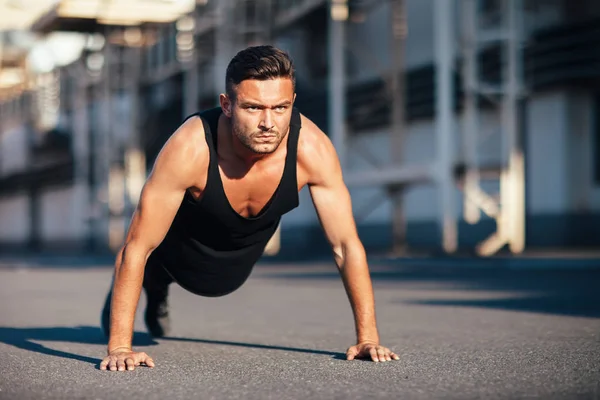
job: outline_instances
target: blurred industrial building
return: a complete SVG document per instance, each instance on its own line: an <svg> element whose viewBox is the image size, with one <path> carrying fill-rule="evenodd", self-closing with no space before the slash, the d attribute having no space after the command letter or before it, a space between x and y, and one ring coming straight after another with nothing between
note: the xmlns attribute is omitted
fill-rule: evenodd
<svg viewBox="0 0 600 400"><path fill-rule="evenodd" d="M251 44L270 43L289 51L297 67L297 107L329 134L339 152L352 197L359 233L369 251L401 251L407 248L442 249L449 253L465 250L486 256L507 249L516 254L528 248L600 246L600 2L590 0L189 0L1 0L0 9L0 252L37 251L104 253L120 246L143 184L159 149L187 115L218 104L228 60L239 50ZM284 217L270 252L294 257L328 250L307 190L302 190L300 207Z"/></svg>

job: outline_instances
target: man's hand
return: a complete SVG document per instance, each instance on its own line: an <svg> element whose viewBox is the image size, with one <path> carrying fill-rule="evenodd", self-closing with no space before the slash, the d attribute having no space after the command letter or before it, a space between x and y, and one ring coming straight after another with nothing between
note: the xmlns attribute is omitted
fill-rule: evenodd
<svg viewBox="0 0 600 400"><path fill-rule="evenodd" d="M153 360L145 352L134 352L130 349L115 349L101 362L100 367L101 370L119 371L134 370L136 365L137 366L141 365L142 363L149 367L154 367L155 365Z"/></svg>
<svg viewBox="0 0 600 400"><path fill-rule="evenodd" d="M383 346L370 342L364 342L351 347L346 351L347 360L352 360L356 358L371 358L375 362L382 362L394 360L399 360L399 357L389 349Z"/></svg>

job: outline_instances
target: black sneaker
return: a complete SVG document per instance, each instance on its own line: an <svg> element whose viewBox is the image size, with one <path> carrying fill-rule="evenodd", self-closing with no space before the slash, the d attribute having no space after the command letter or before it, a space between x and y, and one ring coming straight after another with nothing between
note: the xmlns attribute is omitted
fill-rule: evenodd
<svg viewBox="0 0 600 400"><path fill-rule="evenodd" d="M110 332L110 309L112 293L112 290L110 290L106 298L103 309L101 315L101 328L104 334L107 338L109 338Z"/></svg>
<svg viewBox="0 0 600 400"><path fill-rule="evenodd" d="M147 306L145 312L145 320L146 326L151 336L159 338L167 335L170 333L171 325L168 310L167 295L147 294ZM112 292L111 289L107 295L101 315L101 328L105 336L108 338L110 337L110 316Z"/></svg>
<svg viewBox="0 0 600 400"><path fill-rule="evenodd" d="M171 327L168 308L167 294L147 293L147 304L145 312L145 320L146 326L151 336L158 338L166 336L170 333Z"/></svg>

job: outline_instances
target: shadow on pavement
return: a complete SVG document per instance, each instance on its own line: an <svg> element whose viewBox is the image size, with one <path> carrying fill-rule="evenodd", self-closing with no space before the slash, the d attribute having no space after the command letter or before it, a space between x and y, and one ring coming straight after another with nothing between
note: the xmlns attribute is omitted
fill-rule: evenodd
<svg viewBox="0 0 600 400"><path fill-rule="evenodd" d="M598 296L591 296L578 294L573 295L547 294L543 295L526 297L518 297L503 299L472 300L468 299L461 300L451 299L441 300L407 301L403 300L397 302L405 304L432 305L438 306L461 307L470 307L527 312L568 316L595 318L600 318L600 308L598 305Z"/></svg>
<svg viewBox="0 0 600 400"><path fill-rule="evenodd" d="M105 345L108 341L99 328L91 326L81 326L77 327L56 327L24 328L0 327L0 342L22 349L43 354L81 361L97 365L103 360L99 358L94 358L49 348L35 342L44 341L98 345ZM345 360L345 353L317 350L247 343L188 338L166 337L160 339L162 340L202 343L218 345L236 346L250 348L269 349L331 356L335 359ZM133 347L151 346L159 344L148 333L134 332Z"/></svg>
<svg viewBox="0 0 600 400"><path fill-rule="evenodd" d="M449 299L440 299L439 295L430 300L412 300L405 298L397 301L403 303L448 306L476 307L596 318L600 318L600 269L584 269L570 268L567 264L563 268L545 269L518 269L486 267L462 267L455 265L446 266L443 261L424 263L412 263L408 262L404 265L375 265L371 267L371 276L374 284L381 283L398 284L398 292L408 294L412 291L454 291ZM327 271L308 268L304 271L274 272L263 270L261 274L263 278L303 280L340 280L340 276L336 268ZM484 298L473 299L469 292L483 292ZM499 299L498 293L507 292L503 299ZM489 292L489 298L485 298L485 292ZM461 299L461 291L465 295Z"/></svg>
<svg viewBox="0 0 600 400"><path fill-rule="evenodd" d="M248 348L252 348L272 350L279 350L291 352L296 352L331 356L335 359L345 360L346 357L345 353L333 352L329 351L301 348L297 348L280 346L266 345L251 343L224 341L190 338L168 337L164 337L160 340L165 340L187 342L201 343L219 345L243 347Z"/></svg>
<svg viewBox="0 0 600 400"><path fill-rule="evenodd" d="M22 349L43 354L81 361L94 364L99 364L101 359L92 358L59 350L51 349L35 341L49 341L97 345L101 344L104 345L108 342L106 338L98 327L86 326L80 326L78 327L51 327L29 328L0 327L0 342ZM135 331L133 341L134 346L148 346L158 344L148 334Z"/></svg>

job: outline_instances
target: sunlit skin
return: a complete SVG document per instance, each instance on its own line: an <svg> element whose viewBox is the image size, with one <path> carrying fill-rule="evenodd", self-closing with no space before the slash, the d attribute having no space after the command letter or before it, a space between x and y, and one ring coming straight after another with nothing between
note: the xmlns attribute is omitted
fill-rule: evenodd
<svg viewBox="0 0 600 400"><path fill-rule="evenodd" d="M100 364L100 369L114 371L134 370L138 365L155 366L153 359L143 352L137 352L132 349L134 318L142 286L146 261L163 240L171 225L186 191L200 197L206 186L210 155L202 122L199 118L191 118L182 124L163 147L145 184L124 243L116 258L110 322L110 335L107 355ZM232 208L243 216L256 215L266 204L277 186L284 168L287 141L295 95L292 81L286 78L263 80L247 80L234 87L234 99L222 93L220 101L224 116L219 121L218 143L219 167L226 196ZM343 180L341 166L334 147L328 137L311 121L302 114L297 153L297 178L298 190L308 187L317 214L329 243L353 311L357 343L346 350L346 359L365 358L378 362L398 360L398 355L380 344L375 312L375 301L365 251L357 233L349 192Z"/></svg>
<svg viewBox="0 0 600 400"><path fill-rule="evenodd" d="M221 94L220 103L224 113L230 120L234 150L241 158L253 159L275 152L286 137L289 129L295 95L292 79L286 78L277 78L265 80L246 80L234 86L235 96L232 100L227 94Z"/></svg>

